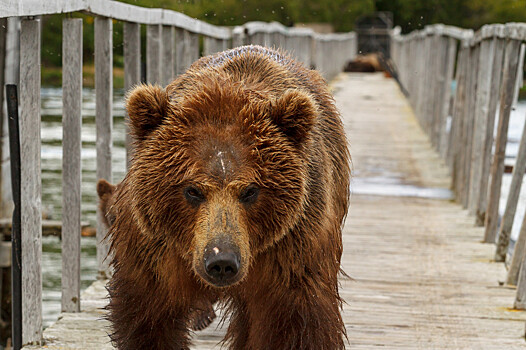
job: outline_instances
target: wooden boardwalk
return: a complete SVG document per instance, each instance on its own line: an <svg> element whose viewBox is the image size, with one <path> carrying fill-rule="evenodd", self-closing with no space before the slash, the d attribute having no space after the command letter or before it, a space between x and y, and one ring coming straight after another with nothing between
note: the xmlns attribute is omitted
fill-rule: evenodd
<svg viewBox="0 0 526 350"><path fill-rule="evenodd" d="M333 85L337 103L343 115L351 146L354 167L351 206L344 230L344 245L343 268L355 280L341 279L341 294L347 302L343 311L351 349L526 349L524 338L525 313L508 309L513 305L515 290L498 285L505 277L504 265L491 262L495 246L480 243L484 233L483 228L474 227L473 220L461 207L449 199L447 170L418 126L409 106L393 80L378 74L340 75ZM47 343L44 349L112 349L106 334L108 324L101 320L104 290L100 281L87 292L83 301L84 314L64 314L62 319L44 332ZM222 331L214 325L197 334L194 349L219 349L218 341L222 338Z"/></svg>

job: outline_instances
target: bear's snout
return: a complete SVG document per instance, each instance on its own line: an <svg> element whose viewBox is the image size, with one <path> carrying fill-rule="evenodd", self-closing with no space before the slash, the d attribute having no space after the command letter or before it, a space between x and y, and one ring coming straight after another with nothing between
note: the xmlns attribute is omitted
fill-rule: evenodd
<svg viewBox="0 0 526 350"><path fill-rule="evenodd" d="M203 259L203 263L206 276L203 276L208 282L215 286L222 287L228 286L240 280L239 272L241 265L241 257L237 246L225 239L218 238L208 243L204 250Z"/></svg>

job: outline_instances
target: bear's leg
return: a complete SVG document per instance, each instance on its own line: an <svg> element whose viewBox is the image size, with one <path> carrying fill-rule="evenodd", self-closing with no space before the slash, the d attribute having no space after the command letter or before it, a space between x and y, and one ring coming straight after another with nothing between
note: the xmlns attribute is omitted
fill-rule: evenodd
<svg viewBox="0 0 526 350"><path fill-rule="evenodd" d="M345 329L340 312L340 301L336 287L330 288L324 287L322 283L280 290L279 287L268 288L266 294L263 290L259 290L260 294L247 300L249 323L244 325L250 327L247 341L243 349L258 350L270 349L275 350L341 350L345 349L344 341ZM236 325L237 329L231 331L238 332L243 336L246 331L241 329L242 325Z"/></svg>
<svg viewBox="0 0 526 350"><path fill-rule="evenodd" d="M109 287L110 298L108 319L111 321L113 330L111 337L117 349L122 350L148 349L155 350L187 350L189 345L188 326L189 308L170 304L161 292L159 287L151 280L149 284L144 280L139 283L119 278L116 272L111 281Z"/></svg>

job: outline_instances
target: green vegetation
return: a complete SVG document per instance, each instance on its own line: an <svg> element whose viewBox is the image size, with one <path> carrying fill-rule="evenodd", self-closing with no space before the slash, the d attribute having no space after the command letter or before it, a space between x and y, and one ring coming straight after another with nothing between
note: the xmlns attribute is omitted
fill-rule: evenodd
<svg viewBox="0 0 526 350"><path fill-rule="evenodd" d="M477 29L486 23L495 23L518 22L526 20L526 0L353 0L265 0L145 0L119 0L123 2L144 7L155 7L175 10L216 25L232 26L242 24L248 21L277 21L289 26L298 23L319 22L332 24L336 31L352 31L355 20L361 16L378 11L392 11L395 24L402 27L403 32L408 32L433 23L442 23L467 28ZM94 40L93 18L83 14L45 16L43 20L44 27L42 41L43 81L47 84L60 84L61 76L60 70L51 68L61 66L62 19L68 16L84 18L84 61L88 66L93 64ZM122 67L122 23L114 21L114 59L116 68ZM116 76L115 86L120 86L122 79ZM85 83L89 87L92 83L92 78L88 76ZM143 40L145 35L145 29L143 25Z"/></svg>

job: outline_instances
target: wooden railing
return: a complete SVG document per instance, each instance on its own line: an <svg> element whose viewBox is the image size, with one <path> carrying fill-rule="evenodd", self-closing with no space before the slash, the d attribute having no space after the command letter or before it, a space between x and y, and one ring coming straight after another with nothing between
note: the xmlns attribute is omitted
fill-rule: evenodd
<svg viewBox="0 0 526 350"><path fill-rule="evenodd" d="M484 242L496 244L495 261L504 262L507 254L521 186L526 169L526 126L523 132L519 150L513 170L511 185L504 214L499 224L499 206L510 115L513 103L517 96L518 84L522 77L526 36L526 23L510 23L505 25L486 25L476 32L442 25L434 25L404 36L399 34L393 35L392 56L398 68L401 83L409 93L409 99L422 127L427 133L431 142L440 153L452 173L452 187L458 200L475 218L476 225L485 226ZM526 266L524 262L526 246L526 215L510 261L506 284L518 286L515 308L526 309ZM498 119L497 135L493 135L497 115ZM452 89L452 79L456 80L456 90Z"/></svg>
<svg viewBox="0 0 526 350"><path fill-rule="evenodd" d="M95 33L95 61L97 177L112 181L112 79L113 59L112 54L113 20L124 21L124 55L125 89L129 88L140 81L141 54L140 25L147 25L146 56L147 81L166 85L200 56L199 42L202 35L205 55L243 44L257 44L282 48L289 51L308 66L318 68L328 80L342 70L344 63L356 54L356 41L354 33L321 35L307 29L287 28L277 23L251 23L235 28L217 27L173 11L158 9L147 9L108 0L11 0L0 2L0 18L8 18L8 34L16 40L8 40L7 66L11 73L20 69L19 83L21 115L22 199L22 294L23 344L40 343L42 336L42 275L41 271L42 231L41 227L40 106L40 58L41 26L37 16L80 11L94 17ZM66 312L78 312L80 308L81 152L82 48L82 18L65 18L63 24L63 167L62 288L62 310ZM101 241L107 233L98 213L97 225L97 258L101 277L107 277L109 273L107 254L109 248ZM18 48L16 38L18 34L20 39Z"/></svg>

